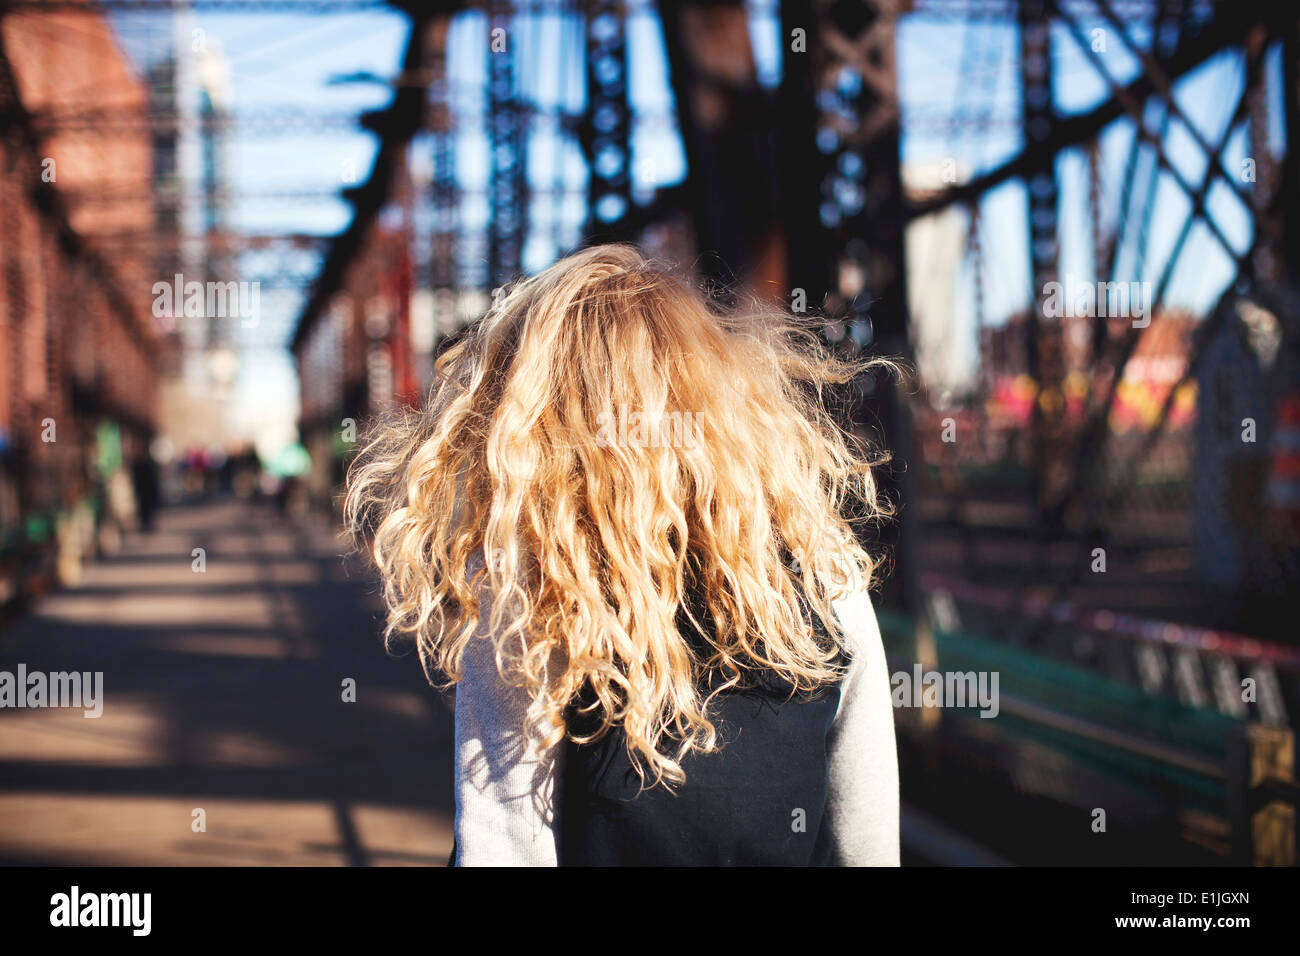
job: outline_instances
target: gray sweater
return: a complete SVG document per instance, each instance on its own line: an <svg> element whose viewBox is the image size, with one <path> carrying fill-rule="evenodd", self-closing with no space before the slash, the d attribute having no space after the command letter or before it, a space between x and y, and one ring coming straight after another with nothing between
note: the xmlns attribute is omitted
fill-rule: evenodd
<svg viewBox="0 0 1300 956"><path fill-rule="evenodd" d="M511 687L497 671L493 641L475 638L466 649L462 679L457 685L455 712L456 866L557 866L559 781L562 777L563 744L546 753L524 731L530 701L521 688ZM827 814L836 842L836 861L842 865L899 865L899 805L897 760L888 673L877 621L868 593L861 591L835 602L835 610L849 640L854 659L843 681L839 704L828 739L829 780ZM486 637L486 602L480 615L480 637Z"/></svg>

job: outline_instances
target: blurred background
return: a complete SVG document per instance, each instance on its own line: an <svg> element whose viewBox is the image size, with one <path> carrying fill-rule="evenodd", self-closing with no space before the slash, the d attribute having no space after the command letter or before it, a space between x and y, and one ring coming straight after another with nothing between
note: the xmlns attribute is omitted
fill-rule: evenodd
<svg viewBox="0 0 1300 956"><path fill-rule="evenodd" d="M381 654L373 584L337 535L337 489L372 416L428 394L437 353L486 308L494 288L588 243L631 239L720 283L830 317L833 348L906 357L919 371L912 383L867 378L835 397L843 422L892 450L900 519L879 542L892 564L877 604L893 671L997 674L998 717L967 708L897 707L906 864L1295 864L1294 724L1300 703L1300 9L1266 0L406 0L0 0L0 670L103 672L103 717L68 708L0 709L0 860L12 863L215 864L441 864L451 846L451 713L409 658Z"/></svg>

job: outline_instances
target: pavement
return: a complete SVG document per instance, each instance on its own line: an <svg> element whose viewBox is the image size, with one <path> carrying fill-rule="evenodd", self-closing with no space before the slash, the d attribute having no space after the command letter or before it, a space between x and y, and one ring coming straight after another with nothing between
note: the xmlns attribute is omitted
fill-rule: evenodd
<svg viewBox="0 0 1300 956"><path fill-rule="evenodd" d="M324 516L286 517L265 506L228 499L163 510L155 532L128 535L119 554L87 566L79 585L45 596L18 619L0 623L0 671L102 673L102 716L86 717L84 707L0 708L0 863L98 865L443 865L452 846L452 724L450 701L428 686L414 652L384 649L373 577L346 555L347 545ZM344 699L348 680L355 682L355 700ZM203 548L203 571L196 570L195 548Z"/></svg>

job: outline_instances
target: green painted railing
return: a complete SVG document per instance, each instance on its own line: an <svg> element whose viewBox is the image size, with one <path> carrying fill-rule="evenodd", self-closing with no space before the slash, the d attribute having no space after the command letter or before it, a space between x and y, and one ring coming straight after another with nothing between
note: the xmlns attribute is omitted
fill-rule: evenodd
<svg viewBox="0 0 1300 956"><path fill-rule="evenodd" d="M997 672L1001 710L994 720L984 720L970 712L953 714L954 719L982 721L1009 739L1045 745L1106 774L1125 778L1140 786L1174 790L1188 806L1222 809L1227 784L1225 769L1233 736L1243 723L1216 711L1190 707L1178 701L982 635L964 631L934 632L934 661L926 661L926 669L941 672ZM894 668L908 666L917 659L914 619L882 610L878 614L886 650Z"/></svg>

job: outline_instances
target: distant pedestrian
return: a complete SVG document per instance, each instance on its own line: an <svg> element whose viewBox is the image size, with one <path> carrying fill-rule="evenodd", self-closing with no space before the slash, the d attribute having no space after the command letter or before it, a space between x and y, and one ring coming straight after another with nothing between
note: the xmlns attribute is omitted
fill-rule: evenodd
<svg viewBox="0 0 1300 956"><path fill-rule="evenodd" d="M131 475L141 529L147 533L154 531L156 515L160 502L160 483L157 466L151 455L146 452L136 458L132 464Z"/></svg>
<svg viewBox="0 0 1300 956"><path fill-rule="evenodd" d="M832 358L808 327L784 312L717 310L691 284L621 244L585 250L508 289L438 362L438 385L428 407L381 428L350 473L348 522L383 574L389 635L414 634L427 671L456 685L456 864L461 865L790 865L898 863L898 784L890 686L868 587L877 571L843 516L882 514L870 467L821 405L821 390L865 368Z"/></svg>

